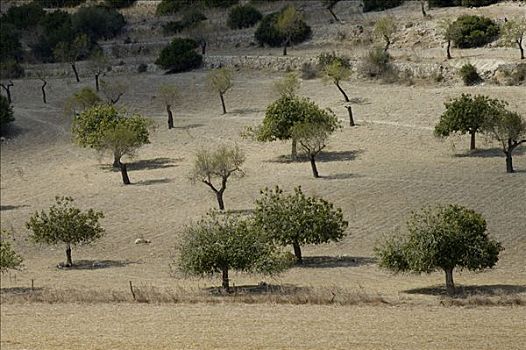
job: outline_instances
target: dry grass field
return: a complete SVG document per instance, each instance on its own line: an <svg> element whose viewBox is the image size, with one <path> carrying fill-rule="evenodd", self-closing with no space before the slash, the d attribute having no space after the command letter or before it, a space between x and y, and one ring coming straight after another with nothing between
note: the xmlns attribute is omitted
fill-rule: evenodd
<svg viewBox="0 0 526 350"><path fill-rule="evenodd" d="M320 179L312 178L308 162L285 162L291 144L280 142L261 144L240 137L242 130L259 123L272 99L272 84L283 74L269 71L237 70L233 89L225 95L228 113L221 116L219 98L205 89L205 69L174 75L152 73L121 75L131 88L118 104L153 119L157 126L148 145L142 148L135 159L128 159L132 186L121 185L120 173L111 171L110 158L72 144L69 119L63 116L64 100L80 87L93 85L87 76L79 85L68 78L49 80L48 105L41 104L38 80L16 80L13 95L16 122L14 135L1 144L1 227L15 231L15 249L25 258L23 270L1 276L1 349L360 349L520 349L526 341L525 318L526 276L526 147L517 148L514 158L516 174L505 174L505 161L498 144L482 136L477 139L479 150L469 154L467 137L455 137L444 141L434 138L432 130L444 108L444 101L463 92L488 95L508 101L511 108L526 116L526 87L485 84L477 87L421 82L411 86L365 81L354 77L344 86L352 97L363 100L353 106L358 127L347 127L346 112L337 89L319 79L303 81L300 94L336 112L346 126L333 136L319 163ZM257 286L262 280L287 294L287 290L304 291L296 296L273 297L258 294L254 298L217 296L207 288L220 285L218 278L188 279L170 270L181 229L216 205L215 198L203 184L191 184L188 177L196 150L224 143L237 144L246 152L245 177L231 180L225 193L226 209L241 212L250 210L262 187L278 185L288 190L300 184L307 193L321 195L342 209L349 224L348 235L342 242L305 248L306 264L274 277L234 274L230 277L236 286ZM453 302L443 296L443 273L396 276L377 268L372 251L377 239L403 225L410 212L427 204L459 203L481 212L487 219L490 232L506 247L495 269L479 273L455 271L455 281L471 295ZM33 212L50 207L56 194L72 196L79 207L103 210L106 236L94 245L74 248L73 258L80 266L66 271L55 267L65 258L63 247L36 246L28 241L24 223ZM158 85L169 82L179 85L182 97L174 109L176 128L168 131L161 103L155 97ZM130 281L139 289L162 291L146 303L134 303L129 292ZM291 51L292 56L321 51L315 44ZM153 241L147 245L133 244L139 236ZM466 50L463 55L480 55L480 50ZM502 48L503 56L508 59L511 51ZM493 10L505 13L502 3ZM175 292L177 301L166 297ZM33 279L35 291L28 290Z"/></svg>

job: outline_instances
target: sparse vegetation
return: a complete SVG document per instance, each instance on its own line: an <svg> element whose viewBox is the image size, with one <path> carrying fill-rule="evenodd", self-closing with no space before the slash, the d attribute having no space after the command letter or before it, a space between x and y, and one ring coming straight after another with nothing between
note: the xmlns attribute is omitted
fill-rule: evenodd
<svg viewBox="0 0 526 350"><path fill-rule="evenodd" d="M503 248L500 243L490 238L487 232L486 221L482 215L470 209L456 205L449 205L440 207L427 207L418 212L414 212L407 222L407 233L392 236L387 238L377 246L375 250L380 266L398 272L412 271L420 273L428 273L440 269L445 272L446 286L449 296L456 292L452 273L455 268L474 270L480 270L494 267Z"/></svg>
<svg viewBox="0 0 526 350"><path fill-rule="evenodd" d="M477 70L476 67L471 64L467 63L468 64L463 65L460 70L459 73L464 83L464 85L469 86L475 85L481 82L483 80L482 79Z"/></svg>
<svg viewBox="0 0 526 350"><path fill-rule="evenodd" d="M389 47L392 43L392 39L393 35L397 30L395 20L388 16L380 18L375 24L374 29L374 35L378 38L380 38L385 41L384 53L388 51Z"/></svg>
<svg viewBox="0 0 526 350"><path fill-rule="evenodd" d="M80 35L71 43L65 42L61 42L55 47L54 52L54 56L57 61L66 63L70 64L75 76L76 81L80 82L78 71L76 65L77 60L81 57L85 55L89 52L89 46L88 37L85 35Z"/></svg>
<svg viewBox="0 0 526 350"><path fill-rule="evenodd" d="M392 77L396 75L396 71L391 62L392 58L391 58L390 54L380 47L374 47L369 50L367 54L363 58L359 70L361 74L367 77L388 80L386 81L392 80Z"/></svg>
<svg viewBox="0 0 526 350"><path fill-rule="evenodd" d="M51 206L48 212L42 211L34 213L26 223L26 227L31 231L30 238L36 243L41 243L51 245L55 245L60 243L65 244L66 250L66 262L64 266L71 267L73 263L71 252L74 245L83 244L89 244L101 238L106 233L98 221L104 217L102 212L89 209L85 212L80 209L72 206L73 200L71 197L56 197L56 203Z"/></svg>
<svg viewBox="0 0 526 350"><path fill-rule="evenodd" d="M91 107L101 104L102 100L97 94L94 90L88 87L84 87L75 93L66 100L64 110L66 116L73 116Z"/></svg>
<svg viewBox="0 0 526 350"><path fill-rule="evenodd" d="M7 231L2 229L0 232L0 275L12 269L18 269L22 266L23 258L14 251L11 246L10 237L10 233Z"/></svg>
<svg viewBox="0 0 526 350"><path fill-rule="evenodd" d="M525 59L523 44L523 40L526 33L526 19L514 19L510 20L503 24L502 29L501 29L503 41L509 45L517 45L520 51L520 58Z"/></svg>
<svg viewBox="0 0 526 350"><path fill-rule="evenodd" d="M297 73L293 72L289 72L281 79L277 81L274 85L274 90L278 95L280 97L292 97L296 96L301 84L300 83Z"/></svg>
<svg viewBox="0 0 526 350"><path fill-rule="evenodd" d="M256 202L256 207L254 213L255 225L272 239L283 246L292 245L297 263L303 264L301 246L307 244L319 244L339 241L344 237L348 222L343 219L343 214L340 208L334 208L333 204L321 198L314 196L306 196L300 187L294 188L294 193L286 194L277 186L274 190L266 188L261 192L261 196Z"/></svg>

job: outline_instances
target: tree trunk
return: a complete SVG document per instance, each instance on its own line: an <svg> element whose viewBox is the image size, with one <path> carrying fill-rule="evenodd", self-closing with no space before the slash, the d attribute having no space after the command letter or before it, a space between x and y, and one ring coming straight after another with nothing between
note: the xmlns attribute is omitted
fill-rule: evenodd
<svg viewBox="0 0 526 350"><path fill-rule="evenodd" d="M222 105L222 110L224 115L225 114L227 113L225 104L224 99L223 93L220 93L220 97Z"/></svg>
<svg viewBox="0 0 526 350"><path fill-rule="evenodd" d="M207 44L205 40L204 39L201 43L201 50L203 57L206 53L206 48Z"/></svg>
<svg viewBox="0 0 526 350"><path fill-rule="evenodd" d="M70 243L66 243L66 267L71 267L73 265L72 262L71 251L71 247Z"/></svg>
<svg viewBox="0 0 526 350"><path fill-rule="evenodd" d="M386 40L386 45L384 49L384 51L386 54L388 50L391 43L390 39L386 36L384 36L385 42Z"/></svg>
<svg viewBox="0 0 526 350"><path fill-rule="evenodd" d="M75 63L72 63L71 66L75 75L76 81L79 82L80 82L80 81L77 69Z"/></svg>
<svg viewBox="0 0 526 350"><path fill-rule="evenodd" d="M451 40L448 40L447 47L447 59L452 59L451 53L450 52L451 44Z"/></svg>
<svg viewBox="0 0 526 350"><path fill-rule="evenodd" d="M348 111L349 117L349 124L351 127L355 126L355 123L353 118L352 105L351 107L350 105L346 107Z"/></svg>
<svg viewBox="0 0 526 350"><path fill-rule="evenodd" d="M512 150L509 146L507 151L505 151L506 159L506 169L507 173L512 173L514 172L513 165L512 154L513 148ZM509 139L508 144L511 144L510 140Z"/></svg>
<svg viewBox="0 0 526 350"><path fill-rule="evenodd" d="M332 8L332 6L327 8L330 13L336 22L340 22L339 18L337 17Z"/></svg>
<svg viewBox="0 0 526 350"><path fill-rule="evenodd" d="M344 97L345 102L350 102L350 101L347 95L343 89L341 87L338 82L335 82L335 84Z"/></svg>
<svg viewBox="0 0 526 350"><path fill-rule="evenodd" d="M471 137L470 146L470 151L471 151L475 150L476 146L475 145L475 136L476 132L471 132L469 133Z"/></svg>
<svg viewBox="0 0 526 350"><path fill-rule="evenodd" d="M297 159L297 140L293 138L292 137L292 142L291 157L292 161L296 161Z"/></svg>
<svg viewBox="0 0 526 350"><path fill-rule="evenodd" d="M47 81L43 81L43 84L41 88L42 92L43 103L46 104L47 104L46 93L45 88L47 84Z"/></svg>
<svg viewBox="0 0 526 350"><path fill-rule="evenodd" d="M222 269L222 287L224 291L228 292L230 291L229 284L229 280L228 267L227 269L226 267Z"/></svg>
<svg viewBox="0 0 526 350"><path fill-rule="evenodd" d="M521 56L521 60L524 59L525 59L524 50L523 46L522 45L522 39L518 41L517 42L517 43L519 47Z"/></svg>
<svg viewBox="0 0 526 350"><path fill-rule="evenodd" d="M219 209L223 211L225 209L224 204L223 195L223 191L216 191L216 196L218 204Z"/></svg>
<svg viewBox="0 0 526 350"><path fill-rule="evenodd" d="M96 92L99 92L100 88L99 87L99 74L95 74L95 78Z"/></svg>
<svg viewBox="0 0 526 350"><path fill-rule="evenodd" d="M173 115L171 110L171 106L168 104L166 105L166 109L168 116L168 129L170 129L174 128L174 124Z"/></svg>
<svg viewBox="0 0 526 350"><path fill-rule="evenodd" d="M302 254L300 245L298 242L294 242L293 245L294 253L298 264L303 264Z"/></svg>
<svg viewBox="0 0 526 350"><path fill-rule="evenodd" d="M12 102L11 94L10 89L14 84L13 84L11 80L9 83L5 84L1 84L1 87L5 90L7 99L8 99L8 103L11 104Z"/></svg>
<svg viewBox="0 0 526 350"><path fill-rule="evenodd" d="M310 158L310 162L312 170L312 171L314 178L319 178L319 175L315 161L315 156L311 155Z"/></svg>
<svg viewBox="0 0 526 350"><path fill-rule="evenodd" d="M286 39L284 43L283 50L283 56L286 56L287 54L287 48L289 44L290 39Z"/></svg>
<svg viewBox="0 0 526 350"><path fill-rule="evenodd" d="M114 153L114 158L113 165L111 165L115 168L120 168L121 161L120 163L120 161L121 157L119 155L115 154Z"/></svg>
<svg viewBox="0 0 526 350"><path fill-rule="evenodd" d="M427 16L427 14L425 10L425 5L424 1L421 1L421 11L424 18L428 17Z"/></svg>
<svg viewBox="0 0 526 350"><path fill-rule="evenodd" d="M453 270L452 268L450 269L445 269L446 285L446 290L448 295L454 295L455 291L455 289L453 277Z"/></svg>
<svg viewBox="0 0 526 350"><path fill-rule="evenodd" d="M130 180L128 176L127 170L127 166L126 164L121 162L120 164L120 168L122 177L122 180L124 185L128 185L131 184Z"/></svg>

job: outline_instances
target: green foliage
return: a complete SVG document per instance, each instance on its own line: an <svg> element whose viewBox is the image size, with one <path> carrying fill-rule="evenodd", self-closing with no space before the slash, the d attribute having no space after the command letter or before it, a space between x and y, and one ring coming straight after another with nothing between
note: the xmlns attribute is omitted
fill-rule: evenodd
<svg viewBox="0 0 526 350"><path fill-rule="evenodd" d="M461 0L428 0L429 8L438 7L446 7L459 6Z"/></svg>
<svg viewBox="0 0 526 350"><path fill-rule="evenodd" d="M397 29L395 20L391 17L385 16L378 20L375 24L373 33L376 38L380 38L386 42L386 46L384 50L386 51L391 43L392 37L394 33L395 33Z"/></svg>
<svg viewBox="0 0 526 350"><path fill-rule="evenodd" d="M66 100L65 104L64 111L66 115L74 115L83 111L91 107L98 105L102 103L102 99L98 95L93 89L88 87L84 87L75 93Z"/></svg>
<svg viewBox="0 0 526 350"><path fill-rule="evenodd" d="M300 187L295 188L293 194L286 194L277 186L273 191L267 188L261 191L261 196L256 202L254 217L256 226L273 240L282 245L293 245L297 261L302 262L300 245L327 243L331 241L340 241L344 237L348 222L343 219L343 215L340 208L335 209L331 203L321 198L305 196Z"/></svg>
<svg viewBox="0 0 526 350"><path fill-rule="evenodd" d="M526 34L526 17L521 19L512 19L503 24L501 30L501 35L502 39L505 44L513 46L517 45L521 50L521 59L524 59L524 53L522 49L522 45L524 37Z"/></svg>
<svg viewBox="0 0 526 350"><path fill-rule="evenodd" d="M198 5L200 0L162 0L158 5L156 9L156 16L165 16L172 15L176 13L182 9L194 5Z"/></svg>
<svg viewBox="0 0 526 350"><path fill-rule="evenodd" d="M135 0L104 0L104 4L109 7L112 8L126 8L131 6L137 1Z"/></svg>
<svg viewBox="0 0 526 350"><path fill-rule="evenodd" d="M449 272L456 268L472 270L480 270L493 267L497 263L499 252L503 250L500 243L490 238L486 230L486 222L482 215L470 209L456 205L447 205L449 206L427 207L418 212L413 213L407 223L407 233L392 236L379 243L375 248L375 252L378 258L380 266L397 272L411 271L421 273L429 273L439 269ZM451 286L447 286L454 288L451 276Z"/></svg>
<svg viewBox="0 0 526 350"><path fill-rule="evenodd" d="M23 68L19 63L14 60L9 60L5 61L0 61L0 79L16 79L20 78L24 76L25 72Z"/></svg>
<svg viewBox="0 0 526 350"><path fill-rule="evenodd" d="M265 117L261 126L257 131L256 138L261 141L287 140L292 138L292 134L293 126L298 123L309 123L326 126L326 130L334 131L340 126L340 122L334 114L327 110L323 110L313 102L307 99L294 96L283 96L267 107Z"/></svg>
<svg viewBox="0 0 526 350"><path fill-rule="evenodd" d="M178 251L178 268L189 275L202 275L223 272L223 286L225 290L229 288L228 272L232 270L273 274L283 271L289 266L287 259L265 235L255 228L251 220L228 214L222 214L212 211L206 217L202 218L194 224L187 226L184 231Z"/></svg>
<svg viewBox="0 0 526 350"><path fill-rule="evenodd" d="M363 3L363 12L377 11L381 11L399 6L405 1L401 0L364 0Z"/></svg>
<svg viewBox="0 0 526 350"><path fill-rule="evenodd" d="M227 8L231 6L236 5L239 3L239 0L204 0L204 5L207 7L216 7Z"/></svg>
<svg viewBox="0 0 526 350"><path fill-rule="evenodd" d="M289 7L286 7L279 12L272 13L263 17L255 33L255 38L261 45L266 44L272 47L278 47L283 45L288 40L294 44L300 43L308 39L311 35L312 31L310 27L300 18L295 21L291 22L293 25L288 27L286 32L285 30L279 28L277 24L280 17L286 10Z"/></svg>
<svg viewBox="0 0 526 350"><path fill-rule="evenodd" d="M100 39L111 39L121 32L126 23L124 16L115 9L102 6L89 6L87 7L82 7L72 15L72 24L74 32L86 34L92 42L94 42Z"/></svg>
<svg viewBox="0 0 526 350"><path fill-rule="evenodd" d="M23 260L23 258L16 253L11 247L11 243L8 239L9 233L3 229L0 233L0 274L7 272L10 269L17 269L21 267Z"/></svg>
<svg viewBox="0 0 526 350"><path fill-rule="evenodd" d="M462 66L459 72L460 75L464 83L464 85L469 86L475 85L481 82L482 80L481 76L479 75L477 70L476 67L471 64L467 63Z"/></svg>
<svg viewBox="0 0 526 350"><path fill-rule="evenodd" d="M321 125L310 123L298 123L294 125L292 132L292 137L298 142L305 153L309 158L317 156L326 146L328 139L330 135L333 131L328 129L325 125Z"/></svg>
<svg viewBox="0 0 526 350"><path fill-rule="evenodd" d="M374 47L369 50L362 60L360 67L360 73L370 78L387 78L391 75L395 73L395 70L391 63L392 58L390 54L380 47Z"/></svg>
<svg viewBox="0 0 526 350"><path fill-rule="evenodd" d="M4 131L7 125L15 120L12 107L9 103L7 97L3 96L5 95L0 95L0 133L1 135Z"/></svg>
<svg viewBox="0 0 526 350"><path fill-rule="evenodd" d="M342 56L337 55L335 52L330 53L328 52L324 52L318 55L318 67L322 70L323 70L328 66L334 63L338 63L341 67L350 68L351 68L351 66L349 58Z"/></svg>
<svg viewBox="0 0 526 350"><path fill-rule="evenodd" d="M342 81L348 80L352 74L349 63L342 63L341 59L337 60L334 60L330 63L326 65L323 70L326 79L336 84L338 84Z"/></svg>
<svg viewBox="0 0 526 350"><path fill-rule="evenodd" d="M56 60L60 62L73 63L79 59L86 56L89 52L90 48L90 44L87 35L83 34L75 38L74 42L61 42L57 44L53 51L54 56Z"/></svg>
<svg viewBox="0 0 526 350"><path fill-rule="evenodd" d="M207 19L207 17L199 10L194 8L189 10L185 12L181 20L177 21L170 21L162 25L164 34L174 34L186 29L190 28L199 23Z"/></svg>
<svg viewBox="0 0 526 350"><path fill-rule="evenodd" d="M149 143L149 134L148 129L150 125L148 120L138 115L134 115L126 118L121 118L117 124L111 127L101 130L100 146L100 150L108 151L112 153L115 159L121 159L123 156L134 157L136 150L145 144Z"/></svg>
<svg viewBox="0 0 526 350"><path fill-rule="evenodd" d="M37 1L33 1L33 2L17 6L13 6L9 7L6 13L1 17L2 26L6 24L11 24L16 28L22 30L29 30L37 26L41 20L45 16L45 12L41 4ZM2 27L2 31L5 29Z"/></svg>
<svg viewBox="0 0 526 350"><path fill-rule="evenodd" d="M98 221L104 217L102 212L93 210L91 208L84 212L77 208L72 206L73 200L71 197L56 197L56 203L51 206L48 212L42 211L34 213L26 223L26 227L31 230L30 237L34 242L52 245L64 243L68 246L80 244L84 245L89 244L101 238L105 232Z"/></svg>
<svg viewBox="0 0 526 350"><path fill-rule="evenodd" d="M0 62L4 62L10 60L19 61L22 55L20 36L18 32L15 27L11 24L7 23L2 23L2 29L0 32Z"/></svg>
<svg viewBox="0 0 526 350"><path fill-rule="evenodd" d="M71 7L75 7L87 1L85 0L39 0L40 4L45 8L54 8Z"/></svg>
<svg viewBox="0 0 526 350"><path fill-rule="evenodd" d="M221 94L225 94L233 85L233 74L232 70L225 68L218 68L216 69L210 70L207 76L208 84L210 89Z"/></svg>
<svg viewBox="0 0 526 350"><path fill-rule="evenodd" d="M480 47L496 39L499 34L499 27L490 19L485 17L470 15L462 15L451 25L455 26L455 30L452 33L452 38L456 46L460 48L467 48Z"/></svg>
<svg viewBox="0 0 526 350"><path fill-rule="evenodd" d="M461 0L461 5L465 7L479 7L486 6L500 2L500 0Z"/></svg>
<svg viewBox="0 0 526 350"><path fill-rule="evenodd" d="M198 46L197 42L191 39L187 39L175 38L170 44L163 49L155 63L164 69L168 69L172 73L185 71L200 67L202 63L202 56L194 51Z"/></svg>
<svg viewBox="0 0 526 350"><path fill-rule="evenodd" d="M237 29L248 28L254 26L257 22L261 20L263 16L256 8L250 5L240 5L234 7L229 11L227 23L228 27L232 29Z"/></svg>
<svg viewBox="0 0 526 350"><path fill-rule="evenodd" d="M39 24L42 28L42 32L39 37L38 41L31 46L32 52L37 59L43 62L54 62L53 50L56 48L59 43L63 42L67 45L73 43L77 34L74 30L72 25L71 16L68 12L59 10L48 13Z"/></svg>
<svg viewBox="0 0 526 350"><path fill-rule="evenodd" d="M289 72L281 79L275 82L274 89L280 97L295 97L300 87L300 82L298 78L298 74L294 72Z"/></svg>

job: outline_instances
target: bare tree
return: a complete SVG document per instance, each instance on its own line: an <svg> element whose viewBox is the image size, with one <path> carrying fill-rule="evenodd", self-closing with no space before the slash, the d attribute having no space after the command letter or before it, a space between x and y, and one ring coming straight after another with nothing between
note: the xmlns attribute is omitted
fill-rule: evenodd
<svg viewBox="0 0 526 350"><path fill-rule="evenodd" d="M336 5L340 0L322 0L322 3L330 13L336 22L341 22L334 12L334 8Z"/></svg>
<svg viewBox="0 0 526 350"><path fill-rule="evenodd" d="M80 34L74 41L70 43L66 42L60 42L55 48L53 52L56 60L61 61L59 62L69 63L75 75L76 81L80 82L78 71L76 65L76 61L82 56L87 54L89 49L89 40L87 34Z"/></svg>
<svg viewBox="0 0 526 350"><path fill-rule="evenodd" d="M165 84L160 86L158 91L160 99L164 106L165 106L168 118L167 120L168 124L168 128L170 129L174 128L174 123L173 114L171 109L172 105L176 102L179 96L179 92L177 87L178 86L174 85Z"/></svg>
<svg viewBox="0 0 526 350"><path fill-rule="evenodd" d="M42 99L44 104L47 104L47 98L46 91L45 89L48 83L47 80L47 75L44 69L41 69L36 72L36 77L42 82L41 89L42 95Z"/></svg>
<svg viewBox="0 0 526 350"><path fill-rule="evenodd" d="M213 151L207 150L202 150L197 153L194 163L194 167L190 176L191 182L201 182L207 185L215 193L220 211L225 209L223 195L226 189L228 179L233 175L243 176L245 174L240 167L245 160L245 156L241 149L237 146L231 147L223 145ZM220 184L214 184L214 179L218 179Z"/></svg>
<svg viewBox="0 0 526 350"><path fill-rule="evenodd" d="M98 92L100 91L99 84L99 77L107 71L110 64L109 59L103 52L102 50L96 50L90 57L88 64L88 69L93 75L95 79L95 83L96 91Z"/></svg>
<svg viewBox="0 0 526 350"><path fill-rule="evenodd" d="M220 68L209 71L208 77L209 87L213 90L219 93L220 99L221 99L223 115L227 113L227 112L224 100L224 95L233 85L232 76L233 78L233 72L226 68Z"/></svg>
<svg viewBox="0 0 526 350"><path fill-rule="evenodd" d="M396 30L396 23L392 17L386 16L379 19L376 23L374 27L374 35L379 38L383 38L385 42L384 52L387 52L389 48L392 43L392 37Z"/></svg>
<svg viewBox="0 0 526 350"><path fill-rule="evenodd" d="M100 82L100 88L102 93L108 102L112 104L117 104L120 99L128 90L129 86L126 82L119 80L106 81L101 79Z"/></svg>

